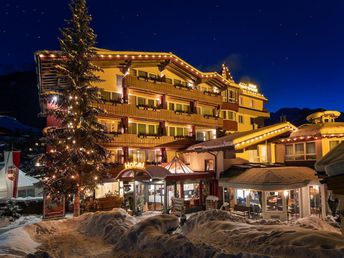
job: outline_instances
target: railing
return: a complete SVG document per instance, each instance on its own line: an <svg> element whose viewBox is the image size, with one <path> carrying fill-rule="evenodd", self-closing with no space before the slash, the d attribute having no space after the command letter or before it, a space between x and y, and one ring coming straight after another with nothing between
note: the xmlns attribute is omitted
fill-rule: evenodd
<svg viewBox="0 0 344 258"><path fill-rule="evenodd" d="M139 119L141 118L149 120L158 121L164 121L172 123L182 123L191 125L211 127L222 127L223 123L221 118L215 118L217 119L211 117L207 118L200 114L179 114L174 111L164 109L156 110L157 111L151 110L137 109L136 105L130 104L122 104L114 105L103 103L97 103L95 105L107 112L105 116L112 117L110 116L121 117L127 117Z"/></svg>
<svg viewBox="0 0 344 258"><path fill-rule="evenodd" d="M138 148L143 147L156 147L163 144L169 143L175 141L174 137L172 136L149 137L139 137L138 135L134 134L121 134L116 137L112 138L110 142L103 143L105 147L125 146Z"/></svg>
<svg viewBox="0 0 344 258"><path fill-rule="evenodd" d="M169 96L173 96L174 97L187 99L219 105L222 103L222 97L219 95L214 96L206 94L199 90L191 89L188 87L178 87L178 88L174 85L168 83L162 82L157 83L153 81L140 80L137 77L128 75L124 78L123 82L125 87L141 90L149 92L153 92L157 94L165 94Z"/></svg>
<svg viewBox="0 0 344 258"><path fill-rule="evenodd" d="M230 131L237 131L238 129L238 123L236 121L230 120L223 120L223 129Z"/></svg>

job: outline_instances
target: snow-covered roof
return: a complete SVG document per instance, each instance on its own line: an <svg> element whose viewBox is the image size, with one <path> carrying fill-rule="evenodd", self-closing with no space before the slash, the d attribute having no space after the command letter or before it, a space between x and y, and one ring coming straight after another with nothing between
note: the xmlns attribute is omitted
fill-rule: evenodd
<svg viewBox="0 0 344 258"><path fill-rule="evenodd" d="M226 149L241 149L246 148L250 146L276 137L292 131L297 129L295 126L288 122L280 123L264 127L253 130L241 132L236 132L227 136L222 137L212 140L207 141L190 146L186 151L191 151L200 152L221 150Z"/></svg>
<svg viewBox="0 0 344 258"><path fill-rule="evenodd" d="M251 168L246 170L240 174L236 176L221 179L221 181L225 181L229 185L235 188L252 189L266 191L273 191L293 189L299 188L303 187L307 185L311 182L319 183L319 181L315 174L314 170L307 167L291 167L286 166L282 167Z"/></svg>
<svg viewBox="0 0 344 258"><path fill-rule="evenodd" d="M320 172L325 172L329 176L333 176L337 175L344 174L344 142L342 142L320 159L315 165L316 170Z"/></svg>
<svg viewBox="0 0 344 258"><path fill-rule="evenodd" d="M344 122L326 122L328 123L309 124L305 124L300 126L297 130L292 133L291 132L290 138L308 137L312 137L316 136L320 137L321 136L332 136L330 135L344 137Z"/></svg>

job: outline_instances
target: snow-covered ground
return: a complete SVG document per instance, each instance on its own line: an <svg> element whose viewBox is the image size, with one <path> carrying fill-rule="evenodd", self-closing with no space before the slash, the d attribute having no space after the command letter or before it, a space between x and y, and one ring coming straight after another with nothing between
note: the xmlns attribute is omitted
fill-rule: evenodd
<svg viewBox="0 0 344 258"><path fill-rule="evenodd" d="M344 239L338 229L315 217L304 218L291 223L269 220L250 220L218 210L204 211L191 215L184 227L179 227L179 219L172 215L158 215L154 213L147 213L140 217L133 217L129 215L122 209L116 209L109 212L101 212L85 214L78 218L72 218L55 221L43 221L8 231L0 236L0 255L6 253L15 256L20 256L40 250L48 252L52 257L160 257L195 257L199 258L205 257L304 257L344 257Z"/></svg>

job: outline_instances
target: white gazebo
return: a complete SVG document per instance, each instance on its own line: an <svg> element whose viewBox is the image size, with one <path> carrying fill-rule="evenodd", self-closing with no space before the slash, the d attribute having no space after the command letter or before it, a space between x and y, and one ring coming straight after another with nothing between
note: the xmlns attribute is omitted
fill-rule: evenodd
<svg viewBox="0 0 344 258"><path fill-rule="evenodd" d="M324 203L320 197L324 194L324 190L315 174L315 171L306 167L290 167L282 166L280 167L259 167L246 169L238 175L224 177L220 179L220 185L228 190L232 189L233 208L240 210L240 207L246 207L247 211L258 210L260 215L265 219L275 219L286 220L291 217L295 218L308 216L314 214L322 216L325 209ZM252 209L254 207L257 209Z"/></svg>

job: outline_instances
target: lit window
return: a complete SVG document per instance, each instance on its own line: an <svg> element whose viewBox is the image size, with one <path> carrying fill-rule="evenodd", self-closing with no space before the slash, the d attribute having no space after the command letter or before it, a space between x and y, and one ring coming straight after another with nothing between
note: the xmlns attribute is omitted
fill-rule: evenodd
<svg viewBox="0 0 344 258"><path fill-rule="evenodd" d="M242 115L239 115L238 118L239 123L242 123L240 124L244 123L244 120Z"/></svg>

